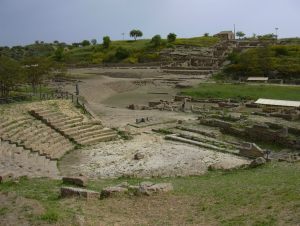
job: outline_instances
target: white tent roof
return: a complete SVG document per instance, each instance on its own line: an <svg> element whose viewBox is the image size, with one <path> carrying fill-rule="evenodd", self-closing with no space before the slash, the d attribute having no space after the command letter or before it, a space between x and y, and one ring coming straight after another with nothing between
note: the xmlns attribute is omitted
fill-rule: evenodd
<svg viewBox="0 0 300 226"><path fill-rule="evenodd" d="M268 81L269 78L267 77L250 77L246 80L249 81Z"/></svg>
<svg viewBox="0 0 300 226"><path fill-rule="evenodd" d="M275 106L292 107L300 107L300 101L293 101L281 100L265 99L261 99L263 98L259 99L255 102L256 104L269 105Z"/></svg>

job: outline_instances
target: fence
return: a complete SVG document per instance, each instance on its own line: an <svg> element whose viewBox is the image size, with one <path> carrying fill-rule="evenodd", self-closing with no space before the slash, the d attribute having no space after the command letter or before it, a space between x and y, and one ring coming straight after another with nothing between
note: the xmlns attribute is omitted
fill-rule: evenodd
<svg viewBox="0 0 300 226"><path fill-rule="evenodd" d="M32 100L32 95L23 95L21 96L14 96L10 97L0 98L0 104L8 104L18 102L24 101L28 101Z"/></svg>

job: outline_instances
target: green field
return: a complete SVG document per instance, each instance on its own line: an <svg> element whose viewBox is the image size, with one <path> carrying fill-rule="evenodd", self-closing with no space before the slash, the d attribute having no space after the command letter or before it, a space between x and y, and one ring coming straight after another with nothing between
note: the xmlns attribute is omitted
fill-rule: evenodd
<svg viewBox="0 0 300 226"><path fill-rule="evenodd" d="M245 99L250 99L255 100L259 98L277 99L284 100L289 100L300 101L300 86L289 86L267 85L258 85L236 84L229 84L213 83L208 84L200 84L198 87L189 89L183 91L182 94L191 96L197 98L222 98Z"/></svg>
<svg viewBox="0 0 300 226"><path fill-rule="evenodd" d="M219 40L219 38L215 37L196 37L192 38L178 38L175 42L174 44L177 45L189 45L201 47L209 47L215 45Z"/></svg>
<svg viewBox="0 0 300 226"><path fill-rule="evenodd" d="M93 225L97 224L110 225L120 224L125 225L232 225L297 225L300 221L300 164L276 163L270 163L263 167L254 169L238 170L229 172L213 171L203 176L159 179L149 179L155 182L171 182L174 186L174 191L168 194L155 195L150 197L142 196L132 196L126 195L105 200L86 201L79 199L59 199L59 189L62 185L61 181L42 179L23 179L18 183L10 183L0 184L0 193L14 192L17 196L37 200L44 208L44 212L39 215L27 213L33 207L27 206L18 217L23 217L29 221L31 225L51 224L62 225L74 225L76 215L85 216L86 225ZM144 180L123 178L114 180L102 180L90 182L88 188L98 191L105 186L114 185L126 181L133 185ZM0 215L2 220L15 210L16 206L13 201L10 205L1 202Z"/></svg>

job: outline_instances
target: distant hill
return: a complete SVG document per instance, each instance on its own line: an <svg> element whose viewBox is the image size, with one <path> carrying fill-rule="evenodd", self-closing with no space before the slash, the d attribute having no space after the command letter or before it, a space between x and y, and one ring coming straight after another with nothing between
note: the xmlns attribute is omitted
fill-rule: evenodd
<svg viewBox="0 0 300 226"><path fill-rule="evenodd" d="M106 49L100 44L84 46L76 45L70 45L63 43L40 43L24 46L16 46L11 48L7 47L0 47L0 54L19 60L29 56L43 56L51 58L57 61L63 62L67 64L78 65L89 65L105 63L132 63L130 64L139 63L152 62L159 61L159 51L165 48L171 48L179 45L183 45L203 47L210 47L217 43L219 39L215 37L195 37L193 38L179 38L173 43L169 43L163 39L161 45L157 47L153 46L150 39L144 39L135 41L131 40L119 41L112 41L110 47Z"/></svg>

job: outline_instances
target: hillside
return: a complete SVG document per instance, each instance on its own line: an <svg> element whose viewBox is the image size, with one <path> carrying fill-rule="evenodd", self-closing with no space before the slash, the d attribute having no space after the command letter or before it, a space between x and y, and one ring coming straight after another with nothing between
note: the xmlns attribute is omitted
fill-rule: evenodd
<svg viewBox="0 0 300 226"><path fill-rule="evenodd" d="M275 45L269 46L262 48L254 48L244 51L240 52L234 51L228 58L231 63L225 67L223 71L225 75L230 76L234 79L244 78L252 76L263 76L268 77L272 79L300 79L300 45L295 45L293 42L293 45Z"/></svg>
<svg viewBox="0 0 300 226"><path fill-rule="evenodd" d="M154 62L159 60L159 51L165 48L171 48L178 45L185 45L201 47L210 47L217 43L220 39L213 37L195 37L193 38L179 38L173 43L169 43L163 39L160 46L154 47L150 39L145 39L134 41L135 40L112 41L109 48L105 49L102 44L90 45L86 46L70 45L63 43L43 43L41 42L23 47L21 46L16 46L11 48L7 47L0 47L0 55L7 56L17 60L21 60L29 56L45 56L60 62L63 62L67 64L78 65L85 65L105 63L117 63L121 62L126 63L133 63Z"/></svg>

